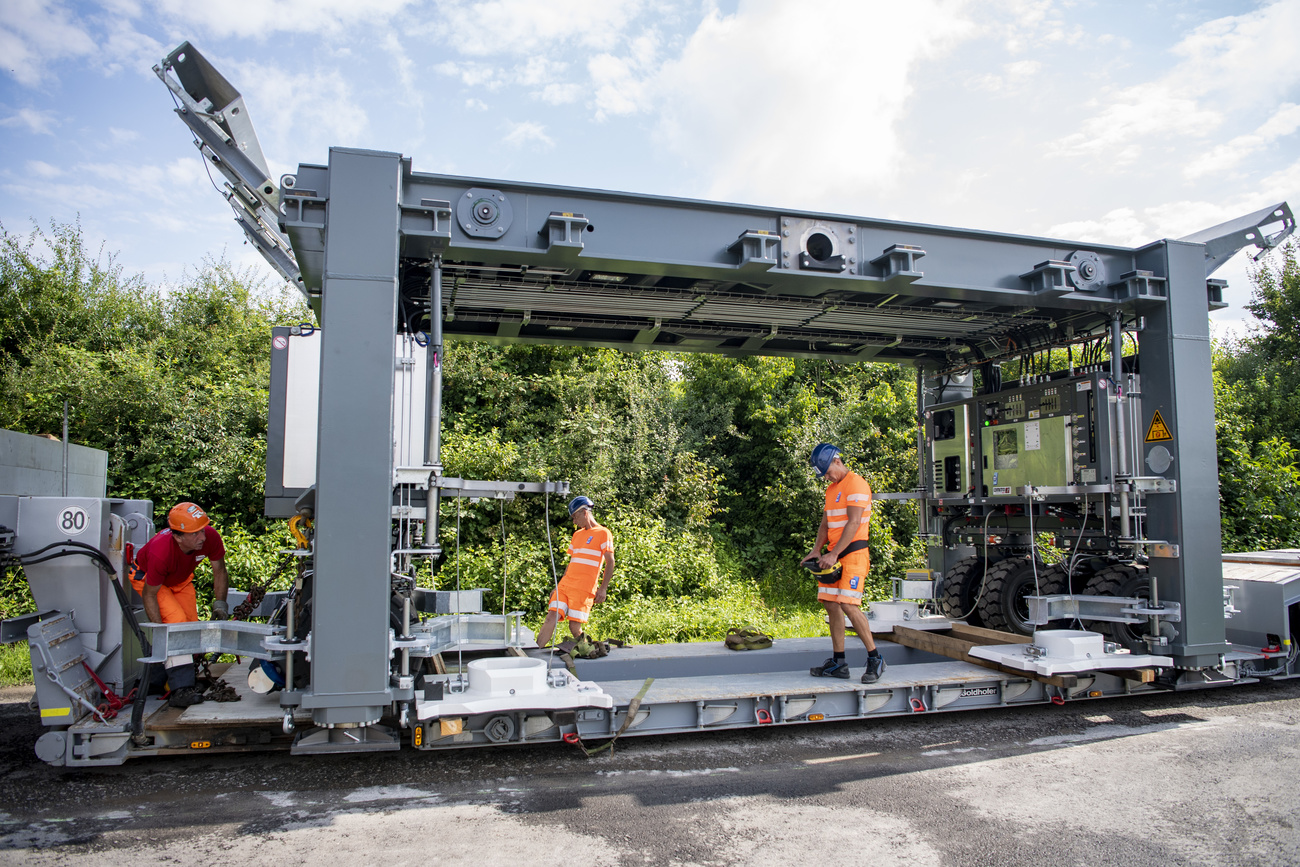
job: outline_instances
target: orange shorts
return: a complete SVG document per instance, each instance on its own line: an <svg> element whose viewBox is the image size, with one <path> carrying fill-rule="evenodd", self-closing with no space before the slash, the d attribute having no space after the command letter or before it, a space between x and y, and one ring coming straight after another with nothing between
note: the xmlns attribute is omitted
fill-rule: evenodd
<svg viewBox="0 0 1300 867"><path fill-rule="evenodd" d="M584 623L588 621L595 597L591 588L585 587L577 587L571 584L561 582L551 596L547 610L559 612L558 622L569 620Z"/></svg>
<svg viewBox="0 0 1300 867"><path fill-rule="evenodd" d="M833 602L860 607L866 580L870 566L869 551L864 549L844 556L838 563L842 568L842 574L839 582L832 585L818 584L818 601L823 602Z"/></svg>
<svg viewBox="0 0 1300 867"><path fill-rule="evenodd" d="M157 598L160 612L164 623L198 622L196 599L196 593L191 577L180 584L169 587L165 585L159 587ZM143 597L145 589L145 582L132 576L131 583L134 589Z"/></svg>

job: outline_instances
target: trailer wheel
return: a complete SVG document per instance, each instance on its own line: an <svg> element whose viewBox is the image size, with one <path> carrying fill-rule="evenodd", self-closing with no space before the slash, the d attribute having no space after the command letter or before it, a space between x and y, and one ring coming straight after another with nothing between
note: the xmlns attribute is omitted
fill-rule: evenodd
<svg viewBox="0 0 1300 867"><path fill-rule="evenodd" d="M1058 566L1050 567L1040 562L1036 565L1027 557L1018 557L1003 561L990 569L980 604L981 617L987 627L1021 635L1032 635L1036 627L1030 623L1027 597L1034 595L1052 595L1064 592L1065 583L1065 569Z"/></svg>
<svg viewBox="0 0 1300 867"><path fill-rule="evenodd" d="M956 620L964 620L972 626L982 626L983 622L976 608L976 601L984 574L984 558L977 556L972 556L960 560L945 576L943 582L943 593L940 600L940 608L944 616Z"/></svg>
<svg viewBox="0 0 1300 867"><path fill-rule="evenodd" d="M1095 573L1084 588L1084 594L1117 597L1134 597L1145 601L1150 599L1149 581L1145 567L1121 563L1113 563ZM1085 624L1086 628L1100 633L1134 653L1147 653L1147 646L1142 636L1146 634L1147 625L1146 621L1131 624L1099 621L1090 621Z"/></svg>

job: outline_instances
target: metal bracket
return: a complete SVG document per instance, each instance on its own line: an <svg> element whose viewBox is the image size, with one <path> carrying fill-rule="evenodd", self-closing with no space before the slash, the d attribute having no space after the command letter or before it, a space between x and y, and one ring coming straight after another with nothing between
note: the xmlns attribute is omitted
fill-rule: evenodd
<svg viewBox="0 0 1300 867"><path fill-rule="evenodd" d="M1164 278L1154 276L1154 272L1143 270L1136 270L1121 274L1120 280L1116 285L1116 300L1121 302L1139 300L1166 300L1167 295Z"/></svg>
<svg viewBox="0 0 1300 867"><path fill-rule="evenodd" d="M582 213L552 211L548 216L546 223L537 234L548 240L547 252L570 251L575 258L583 249L582 233L590 223Z"/></svg>
<svg viewBox="0 0 1300 867"><path fill-rule="evenodd" d="M1177 481L1158 476L1147 477L1143 476L1130 478L1130 482L1133 491L1144 493L1177 493Z"/></svg>
<svg viewBox="0 0 1300 867"><path fill-rule="evenodd" d="M765 271L778 265L781 239L778 234L764 230L746 230L726 248L728 252L738 254L738 267L743 270Z"/></svg>
<svg viewBox="0 0 1300 867"><path fill-rule="evenodd" d="M1063 594L1065 595L1026 596L1029 612L1027 622L1037 625L1044 625L1055 620L1070 620L1074 619L1126 623L1139 623L1154 615L1172 622L1181 622L1181 605L1175 602L1161 602L1159 608L1149 607L1147 601L1138 598Z"/></svg>
<svg viewBox="0 0 1300 867"><path fill-rule="evenodd" d="M172 656L218 652L261 659L275 659L279 654L268 650L267 639L283 634L283 627L237 621L199 621L194 622L162 624L144 623L140 625L151 630L152 655L141 658L141 662L162 663ZM284 649L300 649L286 645Z"/></svg>
<svg viewBox="0 0 1300 867"><path fill-rule="evenodd" d="M433 467L395 467L394 472L394 485L408 485L420 490L437 489L442 497L465 497L510 499L519 494L552 494L565 495L569 492L569 481L527 482L495 480L477 480L440 476Z"/></svg>
<svg viewBox="0 0 1300 867"><path fill-rule="evenodd" d="M1209 278L1206 280L1208 312L1226 308L1230 306L1223 296L1228 284L1227 280L1219 278Z"/></svg>
<svg viewBox="0 0 1300 867"><path fill-rule="evenodd" d="M1073 290L1074 274L1076 270L1075 266L1065 261L1049 260L1036 265L1030 272L1020 275L1021 279L1027 281L1032 293L1066 294Z"/></svg>
<svg viewBox="0 0 1300 867"><path fill-rule="evenodd" d="M909 277L919 279L925 275L916 266L917 261L926 255L926 251L918 246L902 244L895 244L885 249L882 255L871 260L869 264L879 269L882 279L888 279L896 277Z"/></svg>
<svg viewBox="0 0 1300 867"><path fill-rule="evenodd" d="M402 255L417 258L430 258L446 250L450 243L450 227L452 216L451 202L442 200L421 199L419 205L401 205L400 211L399 233L402 239Z"/></svg>
<svg viewBox="0 0 1300 867"><path fill-rule="evenodd" d="M1169 543L1156 543L1150 546L1149 555L1153 557L1172 559L1178 559L1180 556L1180 545Z"/></svg>

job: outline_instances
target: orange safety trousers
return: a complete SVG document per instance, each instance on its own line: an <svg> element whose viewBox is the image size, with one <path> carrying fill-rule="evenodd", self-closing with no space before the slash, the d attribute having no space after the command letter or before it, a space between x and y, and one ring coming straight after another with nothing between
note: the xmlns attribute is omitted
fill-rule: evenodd
<svg viewBox="0 0 1300 867"><path fill-rule="evenodd" d="M163 585L158 587L158 605L164 623L198 622L196 594L192 575L179 585L169 586ZM145 590L145 581L136 578L134 570L130 578L133 587L143 598Z"/></svg>
<svg viewBox="0 0 1300 867"><path fill-rule="evenodd" d="M839 561L842 571L840 581L835 584L818 586L818 600L822 602L833 602L860 607L866 580L870 566L869 550L864 549L843 556Z"/></svg>

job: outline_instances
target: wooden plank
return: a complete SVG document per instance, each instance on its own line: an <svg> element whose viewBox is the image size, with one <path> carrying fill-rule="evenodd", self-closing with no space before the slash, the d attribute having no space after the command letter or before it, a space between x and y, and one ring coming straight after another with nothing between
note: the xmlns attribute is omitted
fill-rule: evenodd
<svg viewBox="0 0 1300 867"><path fill-rule="evenodd" d="M527 658L527 654L522 648L511 646L506 649L507 656L523 658Z"/></svg>
<svg viewBox="0 0 1300 867"><path fill-rule="evenodd" d="M902 645L937 654L988 669L1062 688L1072 688L1077 686L1078 678L1070 674L1051 676L1040 675L1034 672L1024 671L1003 666L994 662L970 656L968 651L975 646L988 645L986 641L971 641L940 634L903 627L895 626L893 632L893 640Z"/></svg>
<svg viewBox="0 0 1300 867"><path fill-rule="evenodd" d="M951 627L951 634L955 637L978 642L983 645L998 644L1022 644L1032 643L1032 637L958 623L954 623Z"/></svg>
<svg viewBox="0 0 1300 867"><path fill-rule="evenodd" d="M1113 675L1131 681L1141 683L1150 683L1154 682L1156 674L1156 669L1140 668L1138 669L1101 669L1103 673Z"/></svg>
<svg viewBox="0 0 1300 867"><path fill-rule="evenodd" d="M444 660L440 652L432 656L431 659L434 670L435 673L441 675L447 674L447 671Z"/></svg>

